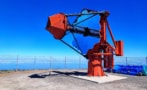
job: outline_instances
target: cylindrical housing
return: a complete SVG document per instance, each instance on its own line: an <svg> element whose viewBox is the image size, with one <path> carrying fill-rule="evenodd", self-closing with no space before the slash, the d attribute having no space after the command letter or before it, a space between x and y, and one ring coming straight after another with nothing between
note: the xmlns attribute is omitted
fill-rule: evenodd
<svg viewBox="0 0 147 90"><path fill-rule="evenodd" d="M87 36L98 37L99 39L100 35L100 34L98 30L95 30L85 27L84 28L76 27L69 26L68 29L70 31L74 33L84 34L82 35Z"/></svg>

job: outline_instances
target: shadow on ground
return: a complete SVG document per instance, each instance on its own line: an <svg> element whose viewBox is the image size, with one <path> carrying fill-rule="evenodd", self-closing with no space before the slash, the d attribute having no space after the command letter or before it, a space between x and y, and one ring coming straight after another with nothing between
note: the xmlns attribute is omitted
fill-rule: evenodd
<svg viewBox="0 0 147 90"><path fill-rule="evenodd" d="M70 72L56 71L52 71L52 73L47 73L49 74L43 73L33 74L27 77L34 78L45 78L49 76L53 76L62 75L70 76L71 75L82 76L86 76L88 74L86 72L82 72L76 71Z"/></svg>
<svg viewBox="0 0 147 90"><path fill-rule="evenodd" d="M74 71L72 72L66 72L56 71L52 71L59 74L67 75L71 75L84 76L88 74L85 72Z"/></svg>

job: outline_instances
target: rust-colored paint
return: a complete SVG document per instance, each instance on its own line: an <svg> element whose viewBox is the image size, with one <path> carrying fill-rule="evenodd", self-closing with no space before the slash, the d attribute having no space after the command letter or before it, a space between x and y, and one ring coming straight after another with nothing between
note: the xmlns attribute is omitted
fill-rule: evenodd
<svg viewBox="0 0 147 90"><path fill-rule="evenodd" d="M58 39L62 39L64 36L66 32L67 28L67 19L65 15L61 13L57 14L54 15L49 17L48 20L47 26L46 29L51 33L53 33L51 34L55 37L54 38Z"/></svg>
<svg viewBox="0 0 147 90"><path fill-rule="evenodd" d="M105 74L103 70L102 63L103 60L104 62L104 68L113 68L114 66L114 54L115 52L116 56L122 56L123 54L123 41L115 41L113 36L112 33L112 32L108 23L107 18L109 14L109 12L105 11L106 12L99 13L100 17L100 22L99 20L100 26L100 42L96 43L93 48L88 51L87 54L89 60L88 63L88 76L104 76ZM55 38L60 40L61 39L64 37L67 30L67 29L71 28L70 29L73 33L74 29L72 31L72 27L68 25L67 20L67 15L65 15L61 13L60 13L49 17L47 26L46 28L54 37ZM109 33L112 39L114 46L114 47L107 42L106 29L108 28ZM84 34L82 31L80 34Z"/></svg>
<svg viewBox="0 0 147 90"><path fill-rule="evenodd" d="M89 54L88 58L89 56L88 69L88 76L104 76L105 75L102 67L102 62L100 54L99 56L93 54Z"/></svg>
<svg viewBox="0 0 147 90"><path fill-rule="evenodd" d="M116 56L123 56L123 50L124 46L123 43L124 45L123 41L115 41L116 46L115 53L116 51Z"/></svg>

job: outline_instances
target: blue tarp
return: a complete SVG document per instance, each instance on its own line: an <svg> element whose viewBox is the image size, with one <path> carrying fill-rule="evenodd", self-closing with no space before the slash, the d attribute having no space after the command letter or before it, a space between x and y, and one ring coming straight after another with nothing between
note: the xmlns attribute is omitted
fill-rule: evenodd
<svg viewBox="0 0 147 90"><path fill-rule="evenodd" d="M118 73L132 75L143 75L147 76L147 66L143 65L115 65L114 70L113 68L113 72Z"/></svg>

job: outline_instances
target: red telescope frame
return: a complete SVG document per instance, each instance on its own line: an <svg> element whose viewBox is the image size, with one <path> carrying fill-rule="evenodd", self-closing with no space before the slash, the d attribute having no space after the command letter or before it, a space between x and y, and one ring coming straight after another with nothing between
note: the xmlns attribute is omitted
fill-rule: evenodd
<svg viewBox="0 0 147 90"><path fill-rule="evenodd" d="M61 40L65 35L66 32L69 31L73 33L77 33L82 34L87 36L91 36L100 38L100 42L96 43L93 47L92 49L88 50L87 55L86 53L88 60L89 58L88 65L88 76L104 76L105 74L103 70L102 63L103 60L104 64L104 68L108 68L110 69L114 67L114 55L119 56L123 56L123 41L115 41L111 30L107 20L108 15L109 17L109 12L105 11L100 12L94 11L95 12L90 12L87 14L98 14L100 17L100 22L99 20L100 25L100 29L98 33L98 31L94 31L90 29L85 27L85 28L86 29L82 30L75 28L68 24L68 16L78 16L83 14L79 13L81 14L70 14L66 15L62 13L59 13L52 16L49 16L47 25L46 29L53 35L55 39ZM112 39L114 46L110 45L107 40L106 32L108 27L108 30Z"/></svg>

